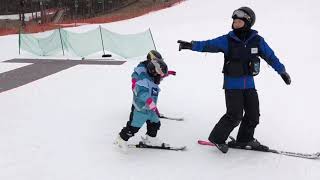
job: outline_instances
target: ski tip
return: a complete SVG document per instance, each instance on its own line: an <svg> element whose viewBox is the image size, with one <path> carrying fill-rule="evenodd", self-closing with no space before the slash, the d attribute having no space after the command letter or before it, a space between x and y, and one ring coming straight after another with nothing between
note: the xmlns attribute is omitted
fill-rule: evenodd
<svg viewBox="0 0 320 180"><path fill-rule="evenodd" d="M187 146L183 146L178 150L185 151L187 150Z"/></svg>
<svg viewBox="0 0 320 180"><path fill-rule="evenodd" d="M198 142L197 140L198 144L202 145L215 146L214 144L208 141L204 140L198 140Z"/></svg>
<svg viewBox="0 0 320 180"><path fill-rule="evenodd" d="M182 117L170 117L162 115L160 115L159 118L170 120L179 121L184 121L184 118Z"/></svg>
<svg viewBox="0 0 320 180"><path fill-rule="evenodd" d="M180 121L184 121L186 119L182 118L166 118L170 120Z"/></svg>

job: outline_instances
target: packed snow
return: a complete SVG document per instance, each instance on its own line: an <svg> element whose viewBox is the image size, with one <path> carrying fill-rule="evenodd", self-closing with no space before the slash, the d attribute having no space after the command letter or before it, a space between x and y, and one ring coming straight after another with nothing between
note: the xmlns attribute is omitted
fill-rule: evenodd
<svg viewBox="0 0 320 180"><path fill-rule="evenodd" d="M25 85L0 94L0 180L133 180L207 180L211 179L238 180L254 179L265 180L273 179L308 180L320 180L320 160L311 160L265 153L230 149L227 154L223 154L215 148L197 145L197 139L206 139L214 126L225 112L224 92L222 88L223 76L221 72L223 63L223 54L202 53L189 51L178 51L177 40L206 40L228 33L231 29L231 15L234 10L242 6L249 6L256 12L257 20L253 28L259 31L285 66L292 79L292 85L286 85L278 74L263 61L260 74L255 79L260 101L260 123L256 130L255 137L261 142L275 149L297 152L320 152L320 119L318 114L320 98L319 72L320 63L319 44L320 38L317 34L320 27L319 1L315 0L300 1L296 0L285 0L281 1L271 0L256 1L250 0L227 1L205 0L189 0L173 7L128 20L101 25L114 32L126 34L141 32L150 28L158 50L164 57L171 70L177 71L177 75L162 80L158 106L161 113L171 116L184 117L185 121L180 122L167 120L162 120L162 125L158 135L163 140L173 145L187 145L187 151L179 152L158 150L130 149L125 155L113 145L113 141L128 119L132 100L131 83L131 74L134 67L146 57L127 59L126 63L120 66L79 65ZM0 36L0 61L16 58L43 58L23 52L19 56L17 35ZM0 73L28 65L24 64L0 62ZM97 24L68 29L75 32L83 32L97 27ZM146 131L145 125L129 142L134 143L139 141ZM81 59L70 55L44 58ZM101 58L102 52L85 58ZM231 134L236 137L237 128ZM117 60L125 60L117 56Z"/></svg>

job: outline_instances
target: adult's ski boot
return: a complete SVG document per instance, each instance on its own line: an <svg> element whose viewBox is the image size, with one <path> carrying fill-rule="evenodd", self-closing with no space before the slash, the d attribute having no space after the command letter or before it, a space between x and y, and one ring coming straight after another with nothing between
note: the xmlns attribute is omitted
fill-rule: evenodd
<svg viewBox="0 0 320 180"><path fill-rule="evenodd" d="M250 150L261 151L267 152L269 151L269 147L261 144L258 140L254 139L251 141L245 143L243 142L239 142L237 141L233 138L230 139L232 140L228 142L228 146L231 148L244 149Z"/></svg>

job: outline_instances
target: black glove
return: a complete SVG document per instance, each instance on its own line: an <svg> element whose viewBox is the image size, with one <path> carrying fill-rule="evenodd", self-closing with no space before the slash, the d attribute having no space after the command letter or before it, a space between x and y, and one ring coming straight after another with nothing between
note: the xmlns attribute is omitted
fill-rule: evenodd
<svg viewBox="0 0 320 180"><path fill-rule="evenodd" d="M192 43L191 42L181 41L183 40L178 40L177 43L179 43L179 51L181 51L181 49L190 49L191 51L192 47Z"/></svg>
<svg viewBox="0 0 320 180"><path fill-rule="evenodd" d="M290 85L291 83L291 79L288 73L286 72L285 72L281 74L282 79L284 80L287 85Z"/></svg>

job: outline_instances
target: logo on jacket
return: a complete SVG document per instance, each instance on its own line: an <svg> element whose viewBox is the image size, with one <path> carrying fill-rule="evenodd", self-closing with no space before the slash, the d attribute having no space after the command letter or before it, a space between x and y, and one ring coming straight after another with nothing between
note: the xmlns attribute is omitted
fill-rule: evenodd
<svg viewBox="0 0 320 180"><path fill-rule="evenodd" d="M151 96L158 96L159 91L158 88L152 88L151 92Z"/></svg>
<svg viewBox="0 0 320 180"><path fill-rule="evenodd" d="M258 54L258 48L251 48L251 54Z"/></svg>

